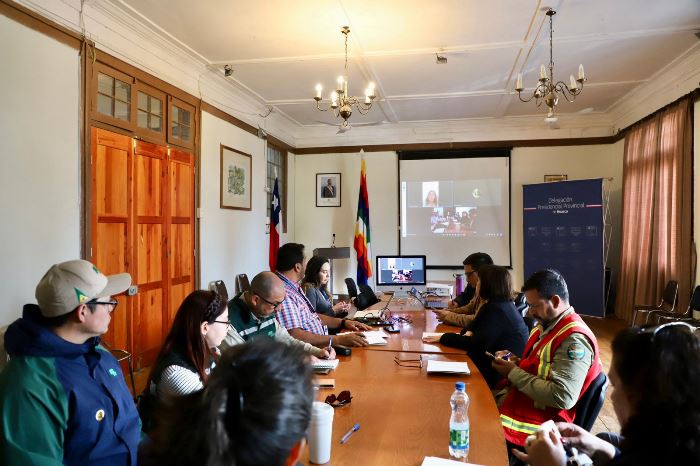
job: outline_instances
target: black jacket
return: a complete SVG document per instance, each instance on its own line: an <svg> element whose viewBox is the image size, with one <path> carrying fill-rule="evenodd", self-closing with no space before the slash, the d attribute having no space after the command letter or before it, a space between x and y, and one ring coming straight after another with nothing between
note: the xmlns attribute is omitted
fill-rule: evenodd
<svg viewBox="0 0 700 466"><path fill-rule="evenodd" d="M493 387L501 377L491 366L491 359L485 355L486 350L492 354L500 350L509 350L515 355L521 356L527 341L529 332L521 314L516 311L513 301L509 300L491 301L483 305L470 326L473 336L464 336L453 333L446 333L440 338L440 343L447 346L464 349L482 374L489 386Z"/></svg>

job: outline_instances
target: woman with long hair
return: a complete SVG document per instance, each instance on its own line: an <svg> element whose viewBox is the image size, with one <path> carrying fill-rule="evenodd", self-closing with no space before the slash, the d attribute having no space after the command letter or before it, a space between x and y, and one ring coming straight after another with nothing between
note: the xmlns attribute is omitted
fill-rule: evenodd
<svg viewBox="0 0 700 466"><path fill-rule="evenodd" d="M154 444L148 447L140 464L153 465L187 466L196 464L210 466L279 466L296 464L304 443L304 439L310 420L314 396L312 367L307 363L303 350L268 339L256 339L229 349L224 353L204 390L186 397L168 413Z"/></svg>
<svg viewBox="0 0 700 466"><path fill-rule="evenodd" d="M169 402L176 397L185 395L202 389L206 382L218 356L218 347L226 336L229 326L227 303L227 296L222 296L213 291L197 290L189 294L180 306L175 316L172 327L165 340L151 372L146 386L150 393L162 401Z"/></svg>
<svg viewBox="0 0 700 466"><path fill-rule="evenodd" d="M546 433L539 432L526 449L528 455L514 451L516 456L534 466L566 465L566 457L563 445L574 447L590 456L596 465L623 466L663 466L700 464L700 398L697 393L700 382L700 342L694 328L684 322L674 322L658 326L642 328L632 327L621 331L614 339L612 345L613 356L609 376L613 391L611 399L622 428L619 439L619 448L573 424L557 423L558 432Z"/></svg>
<svg viewBox="0 0 700 466"><path fill-rule="evenodd" d="M332 303L332 298L328 290L328 285L330 277L330 264L327 258L319 256L312 256L307 263L304 279L301 283L307 297L317 313L333 316L345 315L351 306L346 302L339 302L334 305Z"/></svg>
<svg viewBox="0 0 700 466"><path fill-rule="evenodd" d="M503 267L492 265L482 265L478 270L479 281L476 292L485 303L479 309L475 317L463 330L461 334L453 333L446 333L436 338L426 337L427 341L439 341L442 345L463 349L477 366L488 384L492 387L502 378L492 367L490 358L487 353L492 354L506 348L514 354L522 354L528 338L528 330L522 316L516 309L513 301L512 280L509 271Z"/></svg>
<svg viewBox="0 0 700 466"><path fill-rule="evenodd" d="M424 200L424 207L438 207L438 196L435 190L430 190L426 195L425 199Z"/></svg>

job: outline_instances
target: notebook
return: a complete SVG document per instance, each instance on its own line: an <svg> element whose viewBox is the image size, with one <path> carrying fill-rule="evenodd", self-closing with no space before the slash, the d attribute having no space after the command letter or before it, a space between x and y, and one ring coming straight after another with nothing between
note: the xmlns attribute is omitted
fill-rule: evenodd
<svg viewBox="0 0 700 466"><path fill-rule="evenodd" d="M390 337L387 333L382 330L377 331L368 331L362 332L366 339L369 345L387 345L387 341L386 338Z"/></svg>
<svg viewBox="0 0 700 466"><path fill-rule="evenodd" d="M443 373L466 374L470 374L470 371L466 362L439 361L437 360L428 360L427 371L429 373Z"/></svg>
<svg viewBox="0 0 700 466"><path fill-rule="evenodd" d="M337 368L340 361L337 359L328 360L324 359L318 359L312 363L312 368L313 366L314 371L321 371L334 370Z"/></svg>
<svg viewBox="0 0 700 466"><path fill-rule="evenodd" d="M421 465L422 466L480 466L475 464L470 463L466 463L449 459L445 459L436 457L425 457Z"/></svg>

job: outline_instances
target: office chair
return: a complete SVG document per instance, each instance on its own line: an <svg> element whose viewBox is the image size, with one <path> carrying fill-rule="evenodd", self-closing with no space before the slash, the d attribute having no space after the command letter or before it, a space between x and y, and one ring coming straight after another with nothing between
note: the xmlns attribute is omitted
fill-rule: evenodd
<svg viewBox="0 0 700 466"><path fill-rule="evenodd" d="M358 290L355 281L351 278L347 277L345 280L346 287L348 292L348 295L351 300L359 295L358 294Z"/></svg>
<svg viewBox="0 0 700 466"><path fill-rule="evenodd" d="M689 304L686 310L683 314L675 314L658 312L653 314L657 317L658 324L660 324L671 321L679 321L686 322L695 327L700 327L700 286L696 286L692 292ZM651 311L650 314L654 312L655 311Z"/></svg>
<svg viewBox="0 0 700 466"><path fill-rule="evenodd" d="M248 278L246 274L237 274L235 280L235 288L236 294L246 291L250 290L250 284Z"/></svg>
<svg viewBox="0 0 700 466"><path fill-rule="evenodd" d="M632 325L637 325L637 317L638 313L643 313L647 315L644 323L648 323L649 316L651 311L661 311L667 314L671 314L675 312L675 308L677 300L678 288L678 281L671 280L666 284L659 304L655 305L651 305L637 304L633 305L633 318Z"/></svg>
<svg viewBox="0 0 700 466"><path fill-rule="evenodd" d="M120 349L114 349L109 346L103 339L100 339L100 345L104 346L116 359L121 365L121 361L126 361L129 373L132 391L133 396L136 397L137 396L135 387L134 370L133 371L132 354L126 350Z"/></svg>
<svg viewBox="0 0 700 466"><path fill-rule="evenodd" d="M359 285L360 292L356 299L356 306L359 310L363 310L379 302L379 300L373 290L367 285Z"/></svg>
<svg viewBox="0 0 700 466"><path fill-rule="evenodd" d="M9 356L6 351L4 343L5 336L8 326L2 326L0 329L0 372L3 370L9 360Z"/></svg>
<svg viewBox="0 0 700 466"><path fill-rule="evenodd" d="M576 414L573 423L589 431L590 431L603 405L608 385L608 379L605 373L601 372L593 381L578 401L576 409Z"/></svg>

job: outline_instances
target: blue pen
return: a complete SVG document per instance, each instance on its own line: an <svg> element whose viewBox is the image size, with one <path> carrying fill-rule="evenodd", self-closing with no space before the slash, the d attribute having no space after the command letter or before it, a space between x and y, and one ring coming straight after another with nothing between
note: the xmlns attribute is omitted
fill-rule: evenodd
<svg viewBox="0 0 700 466"><path fill-rule="evenodd" d="M355 424L349 431L342 436L339 443L342 444L346 443L352 435L355 432L359 430L360 426L359 424Z"/></svg>
<svg viewBox="0 0 700 466"><path fill-rule="evenodd" d="M511 356L512 353L510 352L507 353L501 356L501 359L508 361L510 356Z"/></svg>

